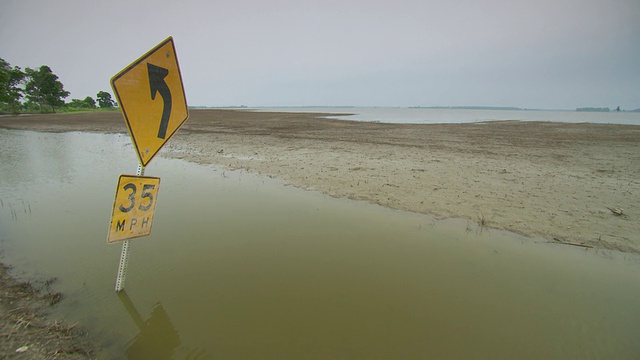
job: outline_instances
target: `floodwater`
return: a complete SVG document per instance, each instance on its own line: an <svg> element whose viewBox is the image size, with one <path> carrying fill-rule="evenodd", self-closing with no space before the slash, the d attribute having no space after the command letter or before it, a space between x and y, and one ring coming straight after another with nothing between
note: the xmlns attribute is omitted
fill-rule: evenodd
<svg viewBox="0 0 640 360"><path fill-rule="evenodd" d="M58 277L53 289L66 295L52 314L85 327L101 341L104 358L254 358L277 359L324 358L370 359L453 358L637 358L640 353L640 257L616 252L589 250L521 237L504 231L479 229L476 224L460 220L437 221L425 216L391 210L360 202L332 198L243 172L233 172L173 159L156 158L146 170L146 175L162 177L151 236L133 240L124 293L116 294L114 288L121 245L107 245L106 239L118 175L135 173L137 163L129 138L124 135L75 133L53 134L0 130L1 159L0 166L0 240L3 262L14 266L14 274L24 279Z"/></svg>

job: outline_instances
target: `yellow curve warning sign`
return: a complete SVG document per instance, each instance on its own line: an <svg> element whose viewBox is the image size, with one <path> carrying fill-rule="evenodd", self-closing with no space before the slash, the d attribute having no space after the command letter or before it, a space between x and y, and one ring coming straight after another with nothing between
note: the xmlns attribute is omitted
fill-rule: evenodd
<svg viewBox="0 0 640 360"><path fill-rule="evenodd" d="M156 177L151 177L128 175L120 175L118 182L107 241L108 243L112 243L133 238L150 235L159 188L160 178Z"/></svg>
<svg viewBox="0 0 640 360"><path fill-rule="evenodd" d="M188 118L188 109L173 38L169 37L114 76L111 80L111 85L124 118L141 164L145 167Z"/></svg>

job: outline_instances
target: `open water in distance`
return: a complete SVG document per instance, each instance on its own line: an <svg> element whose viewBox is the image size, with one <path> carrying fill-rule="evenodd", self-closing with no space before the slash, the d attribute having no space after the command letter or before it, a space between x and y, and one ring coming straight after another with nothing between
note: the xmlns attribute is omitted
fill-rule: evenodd
<svg viewBox="0 0 640 360"><path fill-rule="evenodd" d="M587 112L543 110L490 110L415 108L373 107L289 107L275 108L257 108L258 111L283 112L341 113L353 115L337 116L333 118L338 119L360 121L390 123L434 124L439 123L467 123L503 120L538 121L566 122L571 123L604 123L634 125L640 125L640 112Z"/></svg>
<svg viewBox="0 0 640 360"><path fill-rule="evenodd" d="M106 358L241 358L289 359L312 358L384 359L463 358L600 358L633 359L640 353L640 258L633 255L563 246L496 230L480 232L475 224L459 220L435 221L429 217L331 197L286 186L274 180L159 157L147 169L147 175L162 177L151 236L133 240L125 291L116 295L114 285L121 246L105 243L118 175L135 173L136 159L127 135L72 133L48 134L33 132L0 130L3 159L0 163L0 240L3 262L14 266L14 274L24 279L58 277L53 289L66 295L53 314L86 327L101 340Z"/></svg>

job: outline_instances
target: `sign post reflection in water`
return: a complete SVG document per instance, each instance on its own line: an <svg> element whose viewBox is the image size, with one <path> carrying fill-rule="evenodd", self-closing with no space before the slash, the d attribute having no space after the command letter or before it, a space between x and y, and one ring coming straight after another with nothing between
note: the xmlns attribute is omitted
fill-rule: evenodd
<svg viewBox="0 0 640 360"><path fill-rule="evenodd" d="M145 321L136 308L125 291L120 291L118 296L133 321L141 332L127 345L126 353L129 358L160 359L168 359L172 358L176 350L181 344L180 338L168 315L160 303L155 305L149 319Z"/></svg>
<svg viewBox="0 0 640 360"><path fill-rule="evenodd" d="M189 117L188 108L174 44L173 37L169 37L122 70L111 79L111 85L121 110L139 160L137 179L146 179L139 181L139 188L133 180L123 185L121 175L116 195L108 239L109 243L124 240L115 288L116 292L123 290L130 246L130 239L150 234L151 225L160 178L143 178L145 168L153 158ZM119 204L122 198L127 205Z"/></svg>

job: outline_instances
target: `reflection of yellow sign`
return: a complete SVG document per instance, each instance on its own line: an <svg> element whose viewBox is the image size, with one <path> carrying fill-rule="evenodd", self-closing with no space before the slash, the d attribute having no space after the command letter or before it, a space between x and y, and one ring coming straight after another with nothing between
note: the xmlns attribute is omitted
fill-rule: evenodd
<svg viewBox="0 0 640 360"><path fill-rule="evenodd" d="M155 305L148 320L144 320L125 291L121 291L118 295L128 313L139 328L140 332L136 337L127 344L126 354L128 359L171 359L175 357L175 351L181 346L181 341L178 332L175 328L166 312L159 302ZM194 352L183 358L198 358L189 356Z"/></svg>
<svg viewBox="0 0 640 360"><path fill-rule="evenodd" d="M169 139L188 118L188 110L182 81L172 36L161 43L114 76L110 81L134 144L139 159L143 167L147 165Z"/></svg>
<svg viewBox="0 0 640 360"><path fill-rule="evenodd" d="M107 242L112 243L119 241L137 237L145 236L150 234L157 197L159 188L160 178L128 175L121 175L118 182Z"/></svg>

